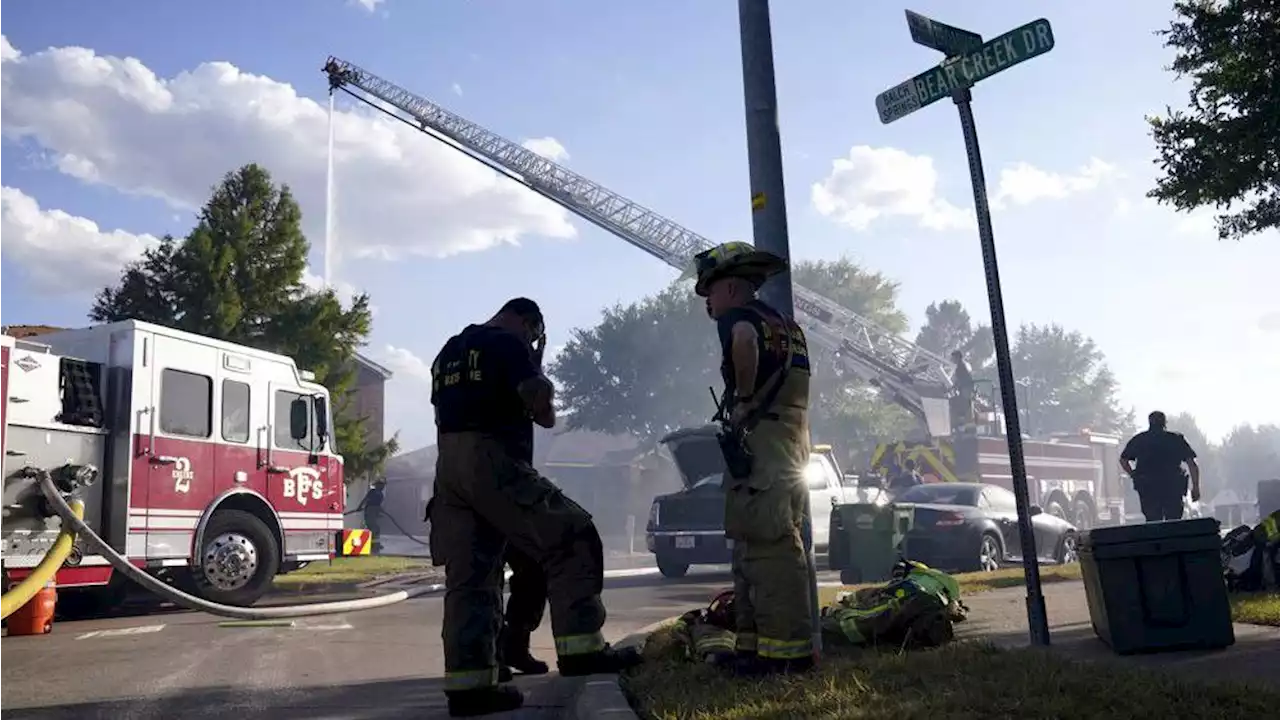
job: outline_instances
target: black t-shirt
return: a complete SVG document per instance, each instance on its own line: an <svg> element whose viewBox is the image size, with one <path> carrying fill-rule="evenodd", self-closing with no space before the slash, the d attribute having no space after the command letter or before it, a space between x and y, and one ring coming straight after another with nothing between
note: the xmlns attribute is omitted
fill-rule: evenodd
<svg viewBox="0 0 1280 720"><path fill-rule="evenodd" d="M381 507L384 501L385 494L383 489L375 486L370 489L365 496L364 503L365 507Z"/></svg>
<svg viewBox="0 0 1280 720"><path fill-rule="evenodd" d="M481 432L498 436L513 456L531 462L533 449L533 430L530 415L517 390L521 383L540 374L533 361L531 348L512 332L486 325L470 325L447 342L432 364L432 403L435 407L438 433Z"/></svg>
<svg viewBox="0 0 1280 720"><path fill-rule="evenodd" d="M757 335L758 360L755 384L751 394L757 394L785 361L790 347L792 352L791 370L810 371L809 358L805 336L797 324L782 316L769 306L755 299L745 306L731 309L716 321L722 352L721 371L731 403L737 390L732 359L732 329L738 323L744 321L749 323L755 328Z"/></svg>
<svg viewBox="0 0 1280 720"><path fill-rule="evenodd" d="M1147 430L1137 434L1126 444L1121 454L1121 458L1136 463L1135 480L1140 483L1150 481L1177 481L1185 478L1181 465L1185 462L1196 458L1196 454L1180 433L1163 430Z"/></svg>

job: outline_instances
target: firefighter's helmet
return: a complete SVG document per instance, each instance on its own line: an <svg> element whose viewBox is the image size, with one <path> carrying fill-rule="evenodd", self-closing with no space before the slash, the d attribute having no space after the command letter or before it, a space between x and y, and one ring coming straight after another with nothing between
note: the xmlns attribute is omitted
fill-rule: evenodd
<svg viewBox="0 0 1280 720"><path fill-rule="evenodd" d="M772 253L758 250L747 242L729 242L711 248L696 255L694 259L696 278L695 291L699 296L707 297L711 283L725 277L742 277L750 280L758 285L768 278L787 270L787 262L782 258Z"/></svg>

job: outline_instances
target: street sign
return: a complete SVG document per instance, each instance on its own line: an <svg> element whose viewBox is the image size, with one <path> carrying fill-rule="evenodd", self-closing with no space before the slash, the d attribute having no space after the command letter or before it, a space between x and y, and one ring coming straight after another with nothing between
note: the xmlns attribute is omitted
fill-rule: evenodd
<svg viewBox="0 0 1280 720"><path fill-rule="evenodd" d="M974 50L946 60L940 65L916 76L876 96L876 105L882 123L887 124L951 95L955 91L971 87L978 82L1032 58L1049 52L1054 46L1054 37L1049 20L1039 19L992 39Z"/></svg>
<svg viewBox="0 0 1280 720"><path fill-rule="evenodd" d="M916 43L943 53L948 56L955 56L975 50L981 46L983 42L981 35L936 21L931 18L909 10L905 10L909 30L912 40Z"/></svg>

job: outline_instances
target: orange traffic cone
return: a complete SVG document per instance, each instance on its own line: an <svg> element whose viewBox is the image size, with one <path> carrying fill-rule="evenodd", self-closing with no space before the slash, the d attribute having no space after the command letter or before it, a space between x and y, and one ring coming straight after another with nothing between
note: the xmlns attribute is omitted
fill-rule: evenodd
<svg viewBox="0 0 1280 720"><path fill-rule="evenodd" d="M53 627L57 598L55 584L51 581L31 598L28 602L7 618L8 636L35 635L50 633Z"/></svg>

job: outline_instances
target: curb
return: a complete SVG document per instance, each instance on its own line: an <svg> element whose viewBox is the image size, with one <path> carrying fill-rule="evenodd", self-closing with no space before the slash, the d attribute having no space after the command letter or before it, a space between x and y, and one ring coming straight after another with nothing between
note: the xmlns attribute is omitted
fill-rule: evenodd
<svg viewBox="0 0 1280 720"><path fill-rule="evenodd" d="M619 677L615 675L594 675L586 677L566 715L567 720L589 720L593 718L604 717L616 718L620 720L638 720L638 716L632 708L620 685ZM678 616L651 624L627 636L617 643L616 647L635 647L642 650L645 642L652 633L678 620Z"/></svg>

